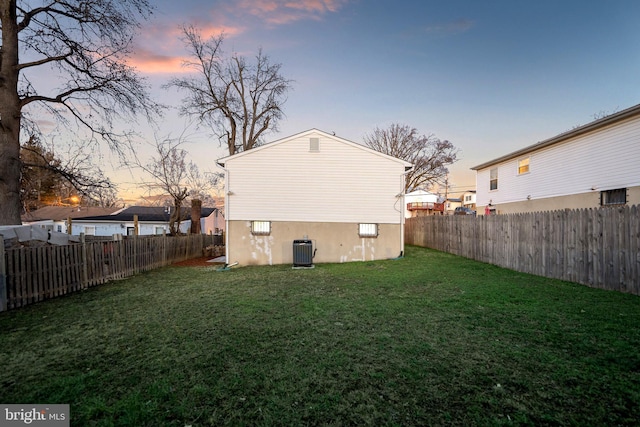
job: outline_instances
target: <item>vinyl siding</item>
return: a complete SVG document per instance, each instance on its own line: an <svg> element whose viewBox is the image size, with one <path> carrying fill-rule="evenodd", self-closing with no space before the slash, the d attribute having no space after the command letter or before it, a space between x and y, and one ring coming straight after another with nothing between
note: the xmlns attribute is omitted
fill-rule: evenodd
<svg viewBox="0 0 640 427"><path fill-rule="evenodd" d="M491 199L493 204L508 203L525 200L529 195L534 199L554 197L640 185L640 117L634 117L584 135L579 136L481 170L477 170L477 199L480 206L486 205ZM489 174L492 167L498 167L498 190L489 191ZM518 160L530 156L530 173L518 175Z"/></svg>
<svg viewBox="0 0 640 427"><path fill-rule="evenodd" d="M228 173L227 191L232 193L227 196L227 220L258 220L281 221L400 223L404 203L401 197L396 197L403 189L403 176L405 164L398 160L332 138L322 133L306 133L292 139L246 153L242 156L228 158L224 165ZM310 138L319 138L319 152L310 151Z"/></svg>

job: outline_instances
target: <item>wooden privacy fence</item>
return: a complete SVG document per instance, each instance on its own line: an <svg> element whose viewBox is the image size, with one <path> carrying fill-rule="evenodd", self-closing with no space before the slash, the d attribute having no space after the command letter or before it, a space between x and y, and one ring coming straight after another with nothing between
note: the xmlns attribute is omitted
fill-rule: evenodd
<svg viewBox="0 0 640 427"><path fill-rule="evenodd" d="M407 219L405 227L405 240L407 244L428 247L522 272L584 284L588 286L640 295L640 206L625 206L616 208L583 209L487 216L428 216Z"/></svg>
<svg viewBox="0 0 640 427"><path fill-rule="evenodd" d="M201 256L204 248L209 245L213 245L215 236L195 234L184 236L174 236L133 237L125 239L89 242L83 239L81 243L61 246L51 245L5 250L0 235L0 311L21 307L30 304L103 284L111 280L126 278L137 273L168 265L172 263Z"/></svg>

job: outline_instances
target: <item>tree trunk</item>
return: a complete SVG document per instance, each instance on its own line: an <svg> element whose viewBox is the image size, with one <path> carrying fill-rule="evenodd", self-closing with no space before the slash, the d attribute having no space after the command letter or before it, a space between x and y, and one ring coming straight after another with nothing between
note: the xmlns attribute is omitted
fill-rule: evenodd
<svg viewBox="0 0 640 427"><path fill-rule="evenodd" d="M174 199L174 203L173 210L170 215L170 220L169 222L170 234L174 236L181 234L180 233L181 214L182 215L181 209L182 205L181 201Z"/></svg>
<svg viewBox="0 0 640 427"><path fill-rule="evenodd" d="M191 234L201 234L201 225L200 223L202 207L202 201L198 199L193 199L191 209Z"/></svg>
<svg viewBox="0 0 640 427"><path fill-rule="evenodd" d="M2 31L2 46L0 50L0 225L8 225L21 224L20 179L21 174L20 149L21 104L18 94L18 29L16 11L16 0L0 1L0 19Z"/></svg>

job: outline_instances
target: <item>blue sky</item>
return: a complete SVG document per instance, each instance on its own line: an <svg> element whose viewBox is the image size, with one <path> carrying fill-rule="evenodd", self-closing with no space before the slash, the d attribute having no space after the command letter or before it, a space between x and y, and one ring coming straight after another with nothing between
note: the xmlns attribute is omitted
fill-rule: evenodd
<svg viewBox="0 0 640 427"><path fill-rule="evenodd" d="M280 131L267 136L269 141L315 127L359 143L372 129L396 123L408 124L423 133L450 140L461 150L460 161L450 168L453 192L473 188L476 174L468 168L591 121L595 114L611 113L640 103L640 2L619 0L598 2L572 1L467 0L433 1L297 0L181 1L161 0L153 2L158 9L136 40L136 55L132 62L149 80L161 101L177 107L180 95L159 87L171 77L185 71L178 66L186 51L178 38L181 24L196 24L208 35L226 31L225 50L252 56L261 46L274 62L282 63L282 73L295 82L284 108L286 117L280 124ZM187 147L203 170L214 170L214 160L227 154L202 131L190 128ZM182 133L186 122L171 109L160 132L177 136ZM123 190L135 191L131 184L123 182Z"/></svg>

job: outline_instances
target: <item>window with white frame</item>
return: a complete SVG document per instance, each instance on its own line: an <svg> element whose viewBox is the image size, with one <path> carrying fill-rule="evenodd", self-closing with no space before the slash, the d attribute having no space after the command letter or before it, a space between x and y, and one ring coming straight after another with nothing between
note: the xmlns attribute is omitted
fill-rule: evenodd
<svg viewBox="0 0 640 427"><path fill-rule="evenodd" d="M360 223L359 226L359 237L377 237L378 235L378 224L372 223Z"/></svg>
<svg viewBox="0 0 640 427"><path fill-rule="evenodd" d="M84 229L84 234L88 236L95 236L96 228L95 226L85 226Z"/></svg>
<svg viewBox="0 0 640 427"><path fill-rule="evenodd" d="M493 190L497 190L498 188L498 167L490 169L490 191Z"/></svg>
<svg viewBox="0 0 640 427"><path fill-rule="evenodd" d="M251 233L254 235L270 235L271 231L271 222L269 221L251 221Z"/></svg>
<svg viewBox="0 0 640 427"><path fill-rule="evenodd" d="M529 172L530 157L529 157L518 160L518 173L519 175L524 174Z"/></svg>

